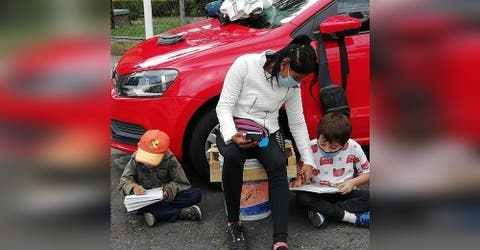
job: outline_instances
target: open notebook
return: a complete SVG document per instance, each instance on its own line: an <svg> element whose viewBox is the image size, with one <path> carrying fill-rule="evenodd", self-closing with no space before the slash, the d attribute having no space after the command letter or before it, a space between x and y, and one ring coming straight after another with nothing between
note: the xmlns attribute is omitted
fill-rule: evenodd
<svg viewBox="0 0 480 250"><path fill-rule="evenodd" d="M124 203L128 213L129 212L134 211L144 207L162 200L163 198L163 192L162 188L158 187L160 188L147 189L145 194L141 195L138 195L134 194L125 196Z"/></svg>
<svg viewBox="0 0 480 250"><path fill-rule="evenodd" d="M337 187L333 187L321 185L316 183L312 183L314 184L307 184L300 187L292 188L291 186L290 189L292 191L304 191L318 193L334 193L338 192L338 188Z"/></svg>

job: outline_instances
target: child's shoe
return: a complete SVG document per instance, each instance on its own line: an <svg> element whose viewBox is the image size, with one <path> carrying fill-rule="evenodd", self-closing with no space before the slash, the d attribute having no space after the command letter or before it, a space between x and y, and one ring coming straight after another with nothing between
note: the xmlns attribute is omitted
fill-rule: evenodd
<svg viewBox="0 0 480 250"><path fill-rule="evenodd" d="M181 209L180 213L179 214L178 219L182 220L186 220L199 221L202 219L202 216L200 208L196 205L195 205Z"/></svg>
<svg viewBox="0 0 480 250"><path fill-rule="evenodd" d="M151 213L144 213L143 216L144 214L144 219L147 225L151 227L153 227L156 223L156 217Z"/></svg>
<svg viewBox="0 0 480 250"><path fill-rule="evenodd" d="M315 212L310 210L308 212L308 217L313 226L318 227L316 228L321 227L321 226L324 222L325 221L325 217L321 214L319 212Z"/></svg>
<svg viewBox="0 0 480 250"><path fill-rule="evenodd" d="M366 212L361 214L356 214L357 220L356 218L355 225L359 227L364 227L368 228L370 224L370 212Z"/></svg>
<svg viewBox="0 0 480 250"><path fill-rule="evenodd" d="M284 242L276 242L276 243L272 245L272 250L288 250L288 244Z"/></svg>
<svg viewBox="0 0 480 250"><path fill-rule="evenodd" d="M246 244L246 242L244 234L244 230L243 226L239 223L232 223L229 227L227 224L227 236L229 248L231 250L242 250L247 249Z"/></svg>

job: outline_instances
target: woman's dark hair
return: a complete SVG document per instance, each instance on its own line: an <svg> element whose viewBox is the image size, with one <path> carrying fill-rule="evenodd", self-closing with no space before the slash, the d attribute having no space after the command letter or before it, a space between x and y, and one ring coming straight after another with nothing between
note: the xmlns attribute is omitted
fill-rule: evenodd
<svg viewBox="0 0 480 250"><path fill-rule="evenodd" d="M317 57L314 48L310 45L311 41L310 37L306 35L300 35L293 40L285 47L279 51L275 53L266 55L266 62L264 66L265 69L273 63L270 81L273 81L273 78L277 79L279 73L281 69L280 65L283 59L287 58L289 62L291 69L297 73L304 74L314 73L313 81L316 81L318 72L317 71Z"/></svg>
<svg viewBox="0 0 480 250"><path fill-rule="evenodd" d="M348 117L343 114L335 112L331 112L324 115L321 120L318 126L318 136L323 135L326 141L330 143L336 142L343 146L347 142L351 135L352 130L350 121Z"/></svg>

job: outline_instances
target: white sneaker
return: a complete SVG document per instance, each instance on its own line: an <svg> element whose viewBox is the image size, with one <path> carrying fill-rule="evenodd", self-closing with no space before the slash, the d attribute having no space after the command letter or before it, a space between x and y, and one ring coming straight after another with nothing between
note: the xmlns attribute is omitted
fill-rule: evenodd
<svg viewBox="0 0 480 250"><path fill-rule="evenodd" d="M149 227L153 227L156 223L156 217L151 213L144 213L144 219L146 223Z"/></svg>

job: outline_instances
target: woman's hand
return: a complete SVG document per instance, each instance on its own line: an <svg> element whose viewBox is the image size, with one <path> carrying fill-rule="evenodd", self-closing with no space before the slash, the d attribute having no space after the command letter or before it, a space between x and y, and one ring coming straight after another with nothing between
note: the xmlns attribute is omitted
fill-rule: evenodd
<svg viewBox="0 0 480 250"><path fill-rule="evenodd" d="M257 146L258 142L254 141L252 141L249 139L247 139L245 133L239 132L237 132L233 137L232 135L232 140L238 147L243 148L251 148Z"/></svg>
<svg viewBox="0 0 480 250"><path fill-rule="evenodd" d="M351 193L351 192L355 185L355 182L351 179L347 179L347 180L338 186L338 192L342 194L343 195L347 195L345 194Z"/></svg>
<svg viewBox="0 0 480 250"><path fill-rule="evenodd" d="M290 187L299 187L303 186L302 178L298 177L294 178L290 183Z"/></svg>
<svg viewBox="0 0 480 250"><path fill-rule="evenodd" d="M300 170L299 173L300 171L300 173L305 175L305 181L307 182L311 180L312 176L313 167L311 165L307 164L303 164L303 165Z"/></svg>

